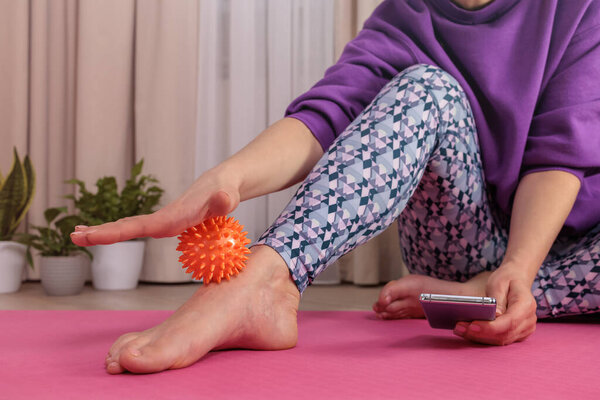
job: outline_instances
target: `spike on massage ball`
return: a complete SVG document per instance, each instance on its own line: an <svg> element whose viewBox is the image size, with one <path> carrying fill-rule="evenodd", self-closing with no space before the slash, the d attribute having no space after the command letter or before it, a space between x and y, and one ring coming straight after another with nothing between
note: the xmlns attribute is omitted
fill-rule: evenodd
<svg viewBox="0 0 600 400"><path fill-rule="evenodd" d="M182 254L179 259L187 273L192 273L194 279L202 279L207 286L210 282L220 283L222 279L230 280L230 276L236 276L245 266L245 262L249 258L245 255L251 252L247 247L251 240L246 237L247 232L242 232L243 226L232 217L219 216L208 219L201 223L184 231L178 238L180 242L177 248Z"/></svg>

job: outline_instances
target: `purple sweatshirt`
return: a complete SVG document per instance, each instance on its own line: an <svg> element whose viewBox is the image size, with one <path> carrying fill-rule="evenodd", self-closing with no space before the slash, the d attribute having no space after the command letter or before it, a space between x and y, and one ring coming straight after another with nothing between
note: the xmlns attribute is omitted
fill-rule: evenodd
<svg viewBox="0 0 600 400"><path fill-rule="evenodd" d="M327 70L324 78L289 106L286 115L301 120L313 133L325 150L394 75L413 64L424 63L439 66L455 77L465 90L471 103L477 127L487 185L493 197L504 212L510 214L514 193L521 177L534 171L561 170L571 173L581 180L581 188L574 206L565 224L564 232L582 232L600 223L600 0L496 0L479 10L469 11L459 7L449 0L385 0L375 11L357 37L347 45L339 61Z"/></svg>

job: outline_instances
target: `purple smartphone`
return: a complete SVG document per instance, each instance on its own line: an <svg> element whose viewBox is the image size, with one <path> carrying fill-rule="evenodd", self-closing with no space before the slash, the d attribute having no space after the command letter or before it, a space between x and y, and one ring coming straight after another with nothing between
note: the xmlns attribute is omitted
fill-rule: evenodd
<svg viewBox="0 0 600 400"><path fill-rule="evenodd" d="M427 319L432 328L443 329L454 329L457 322L462 321L468 322L476 320L486 320L490 321L495 319L496 305L496 299L489 297L480 297L449 295L434 294L420 294L420 301Z"/></svg>

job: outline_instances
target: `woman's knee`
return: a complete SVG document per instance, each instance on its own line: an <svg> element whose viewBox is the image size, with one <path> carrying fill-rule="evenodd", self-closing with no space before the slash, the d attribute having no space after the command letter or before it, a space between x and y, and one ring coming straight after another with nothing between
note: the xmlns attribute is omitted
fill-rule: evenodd
<svg viewBox="0 0 600 400"><path fill-rule="evenodd" d="M458 81L448 72L437 66L425 64L415 64L403 70L392 79L397 82L403 79L409 79L419 84L432 93L438 102L443 99L438 96L443 92L452 89L464 92L464 91Z"/></svg>
<svg viewBox="0 0 600 400"><path fill-rule="evenodd" d="M405 69L397 74L390 83L400 89L406 87L407 81L410 81L424 90L431 96L436 107L441 110L449 106L454 107L458 102L465 111L470 113L470 107L464 91L459 82L449 73L437 66L425 64L416 64ZM465 116L460 114L459 118Z"/></svg>

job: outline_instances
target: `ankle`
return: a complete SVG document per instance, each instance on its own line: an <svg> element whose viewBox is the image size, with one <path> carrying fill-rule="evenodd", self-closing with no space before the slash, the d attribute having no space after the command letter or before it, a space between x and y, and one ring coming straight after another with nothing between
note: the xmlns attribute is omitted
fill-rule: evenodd
<svg viewBox="0 0 600 400"><path fill-rule="evenodd" d="M258 245L251 248L252 252L250 256L252 264L256 264L257 269L260 269L257 274L262 282L268 282L275 288L292 288L298 293L298 289L292 279L287 265L281 256L274 250L271 247L263 245Z"/></svg>

